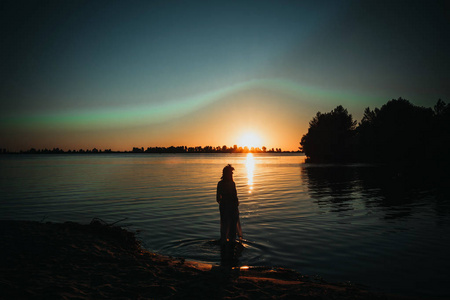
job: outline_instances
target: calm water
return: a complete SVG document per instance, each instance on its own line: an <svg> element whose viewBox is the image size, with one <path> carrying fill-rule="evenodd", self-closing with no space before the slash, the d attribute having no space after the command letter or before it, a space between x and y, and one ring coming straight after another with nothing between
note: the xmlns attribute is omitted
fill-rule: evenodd
<svg viewBox="0 0 450 300"><path fill-rule="evenodd" d="M235 168L235 179L240 200L241 221L244 232L245 248L239 260L240 265L268 265L292 268L304 274L321 276L328 281L350 281L366 285L375 290L407 294L449 296L450 271L450 209L448 193L421 181L406 180L402 174L392 174L373 166L361 165L342 166L305 164L301 155L240 154L169 155L104 154L98 155L0 155L0 218L58 222L69 221L88 223L94 217L99 217L109 223L125 218L129 229L140 230L139 237L147 249L163 254L214 263L220 263L220 248L212 242L219 237L219 219L218 206L215 200L215 190L223 167L230 162Z"/></svg>

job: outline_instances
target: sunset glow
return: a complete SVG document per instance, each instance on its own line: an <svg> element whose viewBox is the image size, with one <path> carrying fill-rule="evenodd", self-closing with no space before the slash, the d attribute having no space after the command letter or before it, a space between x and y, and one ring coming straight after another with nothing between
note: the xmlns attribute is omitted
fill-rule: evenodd
<svg viewBox="0 0 450 300"><path fill-rule="evenodd" d="M254 147L254 148L259 147L261 148L263 146L261 140L261 138L256 133L252 132L245 132L240 138L238 142L239 144L239 146L251 148Z"/></svg>
<svg viewBox="0 0 450 300"><path fill-rule="evenodd" d="M33 149L109 149L128 152L135 147L166 147L231 146L297 151L301 137L308 131L309 122L316 113L329 111L338 105L345 107L357 121L361 121L365 107L379 107L392 98L403 96L417 106L432 107L440 97L447 102L450 96L447 59L450 48L447 35L441 34L450 30L445 5L439 1L421 1L408 4L406 10L402 1L393 1L388 7L373 0L358 4L332 2L327 4L313 1L268 1L212 3L207 4L199 1L141 1L133 2L119 1L106 5L109 1L39 1L34 5L24 5L23 1L6 1L0 12L5 23L2 33L2 54L0 58L4 77L0 82L0 148L12 152ZM398 15L405 25L399 26Z"/></svg>
<svg viewBox="0 0 450 300"><path fill-rule="evenodd" d="M248 189L248 193L252 193L253 189L253 180L255 168L255 164L254 157L252 153L248 153L246 159L246 164L247 178L248 182L247 182L249 190Z"/></svg>

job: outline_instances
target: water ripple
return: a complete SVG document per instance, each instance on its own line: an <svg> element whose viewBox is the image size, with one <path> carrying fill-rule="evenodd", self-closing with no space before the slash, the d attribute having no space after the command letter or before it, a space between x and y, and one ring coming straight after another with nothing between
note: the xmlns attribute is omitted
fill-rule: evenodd
<svg viewBox="0 0 450 300"><path fill-rule="evenodd" d="M126 217L130 229L139 231L138 235L147 249L168 255L220 264L219 229L219 212L215 197L216 184L220 177L222 167L229 163L233 164L240 203L240 214L245 240L239 263L258 266L269 265L293 268L305 274L317 274L330 281L353 281L387 291L423 295L448 295L441 282L450 280L447 271L450 267L446 249L450 248L450 207L448 192L418 184L401 186L393 183L377 168L362 165L344 166L303 164L304 157L296 155L254 155L250 165L245 155L52 155L0 156L0 213L2 219L15 219L88 222L97 216L110 223ZM424 283L415 289L409 284L418 278Z"/></svg>

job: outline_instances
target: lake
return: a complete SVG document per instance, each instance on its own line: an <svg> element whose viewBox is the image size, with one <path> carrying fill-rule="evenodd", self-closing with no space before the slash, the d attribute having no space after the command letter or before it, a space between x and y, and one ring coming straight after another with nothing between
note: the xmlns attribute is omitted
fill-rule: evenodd
<svg viewBox="0 0 450 300"><path fill-rule="evenodd" d="M103 154L63 155L0 155L0 219L9 219L60 222L69 221L88 223L96 216L109 223L128 218L117 225L124 225L131 230L139 230L138 237L146 249L157 253L212 263L221 263L220 247L213 242L219 238L219 212L215 197L217 183L220 179L222 168L229 163L235 167L234 177L240 202L240 216L246 245L237 263L242 265L287 267L306 275L317 276L332 282L352 282L365 285L373 290L423 296L450 296L448 289L450 262L448 255L450 248L450 207L449 194L444 188L435 186L419 174L401 174L390 172L379 166L361 165L306 164L304 156L297 154Z"/></svg>

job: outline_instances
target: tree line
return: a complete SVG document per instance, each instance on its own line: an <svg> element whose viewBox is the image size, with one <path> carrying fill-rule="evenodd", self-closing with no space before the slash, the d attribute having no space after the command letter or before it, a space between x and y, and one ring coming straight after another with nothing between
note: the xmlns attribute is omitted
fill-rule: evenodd
<svg viewBox="0 0 450 300"><path fill-rule="evenodd" d="M450 105L439 99L433 109L413 105L408 100L401 98L390 100L380 108L372 110L368 107L364 110L362 120L358 123L346 109L340 105L328 113L318 112L309 123L309 130L301 139L299 148L307 157L309 162L353 162L408 163L416 161L438 164L442 162L449 162L450 146Z"/></svg>
<svg viewBox="0 0 450 300"><path fill-rule="evenodd" d="M256 147L239 147L236 145L230 147L224 146L203 146L205 147L199 146L193 147L181 146L173 147L175 146L167 147L149 147L146 149L137 147L133 147L132 153L278 153L282 152L282 148L275 148L267 149L264 145L262 148Z"/></svg>
<svg viewBox="0 0 450 300"><path fill-rule="evenodd" d="M59 148L46 149L38 149L32 148L28 150L17 152L23 154L86 154L109 153L273 153L290 152L288 151L284 151L280 148L275 148L267 149L264 145L262 148L256 147L239 147L236 145L229 147L225 146L203 146L190 147L184 146L156 147L134 147L129 151L114 151L110 149L105 149L103 150L95 148L91 149L67 150L67 151ZM14 153L16 152L8 152L5 148L0 149L0 154Z"/></svg>

